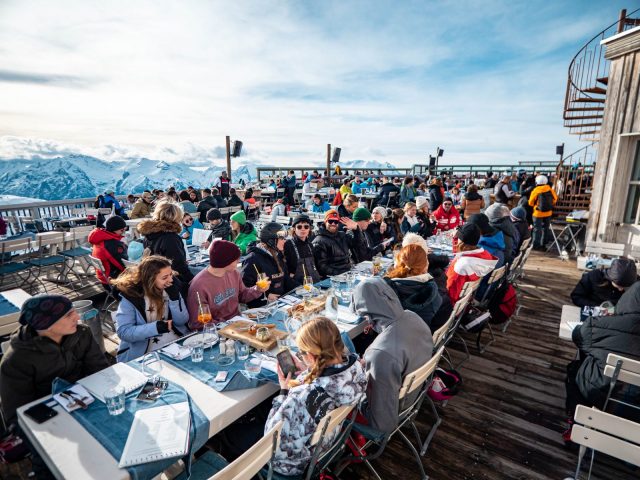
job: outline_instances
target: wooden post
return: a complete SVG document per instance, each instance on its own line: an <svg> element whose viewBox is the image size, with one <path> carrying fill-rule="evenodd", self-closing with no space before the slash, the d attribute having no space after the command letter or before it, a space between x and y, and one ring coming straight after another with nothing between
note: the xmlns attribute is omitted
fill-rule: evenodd
<svg viewBox="0 0 640 480"><path fill-rule="evenodd" d="M331 187L332 185L331 176L332 178L331 163L331 144L327 144L327 151L326 162L327 168L327 176L326 180L327 182L327 186Z"/></svg>
<svg viewBox="0 0 640 480"><path fill-rule="evenodd" d="M226 164L228 179L229 177L229 182L231 182L231 161L230 140L230 136L226 136Z"/></svg>
<svg viewBox="0 0 640 480"><path fill-rule="evenodd" d="M618 24L618 26L617 33L621 33L624 31L626 14L627 13L626 9L622 9L620 13Z"/></svg>

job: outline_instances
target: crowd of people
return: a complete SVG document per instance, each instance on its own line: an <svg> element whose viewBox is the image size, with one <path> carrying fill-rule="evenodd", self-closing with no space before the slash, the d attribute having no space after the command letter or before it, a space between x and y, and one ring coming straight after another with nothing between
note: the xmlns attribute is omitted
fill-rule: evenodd
<svg viewBox="0 0 640 480"><path fill-rule="evenodd" d="M369 425L388 434L397 426L398 391L405 375L427 361L433 353L432 333L446 322L465 283L486 277L492 270L511 263L532 233L534 249L544 249L556 195L547 175L489 175L484 179L444 177L403 179L359 174L341 184L332 205L322 196L314 193L294 212L297 180L292 170L287 176L269 181L273 189L284 189L274 208L292 220L286 226L273 220L256 226L247 216L253 195L249 188L241 199L224 172L211 188L144 192L139 198L131 198L129 218L144 218L136 227L143 239L125 243L125 210L108 191L100 201L111 202L115 213L89 235L94 255L104 266L98 280L120 297L114 320L120 341L116 361L131 361L203 327L198 317L200 305L208 305L214 322L223 322L239 315L240 305L261 306L304 284L306 276L314 282L350 271L357 264L391 252L395 263L382 277L367 278L355 287L351 304L353 312L368 323L367 333L354 353L347 350L334 323L320 316L304 324L295 338L302 357L296 358L297 374L285 376L279 371L280 392L273 400L258 432L284 421L280 447L274 463L275 470L282 475L302 474L310 458L310 437L323 412L367 395L366 408L361 412ZM66 297L42 294L26 302L20 315L20 329L11 337L11 346L0 364L0 397L7 420L15 422L16 408L48 393L54 376L73 381L108 366ZM619 303L615 315L640 314L640 297L633 268L622 261L603 273L591 272L572 293L577 305L594 305L606 300ZM608 328L596 321L584 323L573 335L585 356L601 368L602 358L598 329ZM189 266L186 246L192 243L194 227L211 230L207 240L199 246L208 250L209 264L196 274ZM584 378L587 362L583 360L571 385L571 401L587 399L596 379ZM441 233L453 237L455 259L430 253L426 239ZM303 184L325 185L322 175L314 171L301 180ZM365 189L377 192L371 205L363 204L359 196ZM257 440L253 438L236 438L226 433L227 442L238 446ZM219 209L233 205L242 208L227 218ZM136 243L136 263L125 268ZM638 337L628 353L640 355ZM239 436L248 437L253 430L242 428ZM268 280L265 284L257 280L265 274Z"/></svg>

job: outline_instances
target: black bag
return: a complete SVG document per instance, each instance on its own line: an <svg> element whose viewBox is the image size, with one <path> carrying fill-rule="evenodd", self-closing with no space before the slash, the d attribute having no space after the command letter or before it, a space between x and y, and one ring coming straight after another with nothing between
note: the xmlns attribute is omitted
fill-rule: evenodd
<svg viewBox="0 0 640 480"><path fill-rule="evenodd" d="M548 212L552 211L553 207L553 194L549 190L538 195L537 199L537 203L536 207L539 212Z"/></svg>

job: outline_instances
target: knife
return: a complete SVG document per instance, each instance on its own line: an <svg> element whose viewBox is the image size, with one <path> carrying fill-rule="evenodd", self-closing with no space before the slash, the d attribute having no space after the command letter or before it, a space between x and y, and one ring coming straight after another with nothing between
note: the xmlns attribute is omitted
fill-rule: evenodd
<svg viewBox="0 0 640 480"><path fill-rule="evenodd" d="M73 391L69 390L63 393L67 394L71 399L72 399L83 409L87 409L88 405L83 401L81 397L77 396Z"/></svg>

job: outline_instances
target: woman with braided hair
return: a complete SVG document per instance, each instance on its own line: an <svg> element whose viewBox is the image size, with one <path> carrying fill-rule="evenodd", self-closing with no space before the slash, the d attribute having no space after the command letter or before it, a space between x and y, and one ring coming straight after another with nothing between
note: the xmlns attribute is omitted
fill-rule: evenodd
<svg viewBox="0 0 640 480"><path fill-rule="evenodd" d="M274 458L273 467L277 473L288 476L299 475L304 472L311 458L310 440L318 423L327 412L344 405L357 402L366 390L367 381L362 365L355 355L348 355L336 324L326 317L316 317L303 325L298 332L296 342L302 358L302 363L294 355L299 372L294 379L290 373L286 378L278 367L278 373L281 389L280 394L275 398L265 426L266 432L281 420L283 423L280 444ZM326 441L330 443L338 432L327 435Z"/></svg>

